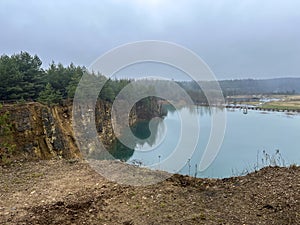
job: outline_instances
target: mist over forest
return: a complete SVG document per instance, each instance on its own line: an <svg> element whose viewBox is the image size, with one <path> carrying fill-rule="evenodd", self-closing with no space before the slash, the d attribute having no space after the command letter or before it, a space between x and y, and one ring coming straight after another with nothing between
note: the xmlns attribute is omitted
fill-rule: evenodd
<svg viewBox="0 0 300 225"><path fill-rule="evenodd" d="M77 66L72 63L68 66L65 66L60 63L56 64L53 61L47 69L43 69L41 59L36 55L33 56L26 52L22 52L11 56L5 55L0 56L0 101L38 101L47 104L60 104L64 99L71 100L74 96L77 86L86 69L85 67ZM300 78L276 78L274 79L246 79L224 80L218 81L224 96L240 95L269 94L300 94ZM120 91L124 87L134 80L134 77L129 79L109 79L100 74L90 74L91 79L98 80L106 82L100 93L99 98L105 101L112 102ZM214 92L216 81L199 81L200 86L194 81L176 81L191 97L196 102L206 102L205 96L199 87L202 85Z"/></svg>

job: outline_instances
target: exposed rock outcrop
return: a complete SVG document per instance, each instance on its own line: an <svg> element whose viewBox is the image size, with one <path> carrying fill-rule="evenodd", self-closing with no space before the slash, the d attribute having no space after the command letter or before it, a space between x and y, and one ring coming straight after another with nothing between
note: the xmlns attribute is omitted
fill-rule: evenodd
<svg viewBox="0 0 300 225"><path fill-rule="evenodd" d="M9 117L12 128L12 144L15 145L14 157L18 158L31 159L71 158L81 158L82 155L76 144L72 123L72 104L64 106L54 106L50 107L34 102L21 104L4 104L0 112L9 112ZM103 144L107 147L111 145L120 131L114 132L111 122L111 104L107 102L99 101L92 113L95 113L95 122L98 136ZM129 124L134 124L139 118L144 119L150 117L149 113L158 115L148 110L144 110L141 105L137 104L131 111Z"/></svg>
<svg viewBox="0 0 300 225"><path fill-rule="evenodd" d="M37 158L43 159L58 158L80 158L80 153L74 141L71 122L70 107L55 106L51 108L38 103L26 103L28 104L12 105L4 105L2 111L8 111L10 116L10 122L12 125L13 144L15 145L15 152L17 156L28 159Z"/></svg>

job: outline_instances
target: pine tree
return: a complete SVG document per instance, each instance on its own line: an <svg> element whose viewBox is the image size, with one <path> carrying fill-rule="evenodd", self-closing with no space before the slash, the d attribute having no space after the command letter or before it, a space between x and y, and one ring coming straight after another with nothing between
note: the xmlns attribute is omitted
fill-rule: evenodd
<svg viewBox="0 0 300 225"><path fill-rule="evenodd" d="M38 101L44 104L51 105L60 103L62 99L61 93L59 91L55 91L51 85L50 83L47 83L44 90L40 92L38 99Z"/></svg>

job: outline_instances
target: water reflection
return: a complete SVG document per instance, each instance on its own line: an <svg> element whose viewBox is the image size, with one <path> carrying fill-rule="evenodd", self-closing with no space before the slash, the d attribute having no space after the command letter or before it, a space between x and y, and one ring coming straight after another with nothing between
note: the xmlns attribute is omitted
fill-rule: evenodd
<svg viewBox="0 0 300 225"><path fill-rule="evenodd" d="M161 150L161 148L155 149L163 142L166 137L167 129L163 120L164 119L152 119L151 122L143 120L138 122L131 127L131 132L138 138L133 140L126 137L127 134L121 132L124 138L129 142L128 146L134 146L134 148L130 148L121 143L118 139L114 140L112 144L109 149L110 154L115 158L120 160L129 162L134 161L143 161L143 165L151 164L167 158L169 154L161 154L161 151L170 153L169 149L165 149ZM168 146L171 150L176 147L176 141L178 140L180 133L180 127L178 123L180 119L177 114L176 108L170 104L163 104L161 107L162 113L164 117L172 120L177 124L170 124L170 121L168 126L170 130L171 134L167 137L167 146L172 142L173 146ZM217 112L224 109L222 108L214 108L199 106L184 106L179 109L183 111L192 116L196 116L200 115L200 117L206 116L210 117L215 110ZM149 155L149 151L154 151L153 153ZM176 130L178 134L174 134Z"/></svg>
<svg viewBox="0 0 300 225"><path fill-rule="evenodd" d="M117 139L115 139L112 143L109 149L108 150L109 152L113 157L122 161L127 161L133 155L134 151L134 149L131 149L124 145Z"/></svg>
<svg viewBox="0 0 300 225"><path fill-rule="evenodd" d="M141 150L142 151L147 151L151 150L154 146L159 145L160 140L164 140L163 139L165 132L165 127L161 118L155 118L149 121L144 120L138 122L131 127L132 132L138 139L131 140L127 139L125 140L131 141L128 146L134 146L134 148L130 148L126 146L117 139L113 141L113 142L109 149L110 154L115 158L124 161L128 161L135 151ZM126 133L122 133L122 135L126 136Z"/></svg>
<svg viewBox="0 0 300 225"><path fill-rule="evenodd" d="M195 106L193 107L182 107L181 110L188 119L190 115L197 115L200 119L200 132L197 149L191 157L187 160L186 165L179 173L191 175L195 175L199 177L229 177L233 175L232 170L243 172L245 168L251 171L258 162L257 151L265 150L271 153L279 148L281 154L287 165L295 163L300 164L300 153L298 147L300 144L300 114L293 115L277 112L271 112L267 114L263 114L259 111L250 110L246 116L239 110L232 111L221 107L213 107ZM149 126L149 122L145 121L140 122L131 128L134 134L143 141L134 144L134 150L126 148L117 141L112 149L112 153L117 158L131 163L136 161L145 166L161 162L169 156L176 147L177 143L180 138L180 117L174 107L166 104L162 108L166 113L163 121L157 121ZM211 119L213 115L224 111L225 109L227 113L227 126L224 140L219 153L215 160L208 169L202 172L198 171L199 162L208 142L211 129ZM183 148L182 151L184 154L187 148ZM158 166L157 169L165 169ZM152 151L143 152L150 149Z"/></svg>

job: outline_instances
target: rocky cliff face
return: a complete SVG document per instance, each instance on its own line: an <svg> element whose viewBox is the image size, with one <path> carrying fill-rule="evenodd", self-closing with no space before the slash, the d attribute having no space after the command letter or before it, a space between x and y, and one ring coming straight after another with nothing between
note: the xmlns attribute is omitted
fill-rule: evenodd
<svg viewBox="0 0 300 225"><path fill-rule="evenodd" d="M18 158L33 159L70 158L81 158L82 156L76 144L73 131L72 122L72 105L66 106L56 106L50 107L37 103L27 103L25 104L4 105L0 113L8 111L9 113L10 122L12 125L12 141L15 146L14 157ZM111 123L110 117L111 111L111 105L106 102L97 102L95 113L96 126L100 139L105 146L109 146L114 141L115 137ZM137 107L133 107L129 122L132 124L138 120Z"/></svg>
<svg viewBox="0 0 300 225"><path fill-rule="evenodd" d="M19 157L28 159L37 158L43 159L58 158L76 158L80 157L80 152L76 146L72 131L70 107L63 107L55 106L50 108L38 103L26 103L28 104L16 105L4 105L2 111L8 111L9 113L10 122L12 125L13 144L15 145L15 154Z"/></svg>
<svg viewBox="0 0 300 225"><path fill-rule="evenodd" d="M72 122L72 105L68 106L56 106L50 107L37 103L26 103L28 104L16 105L4 105L1 111L8 111L9 113L10 122L12 125L12 139L15 146L14 154L16 158L35 159L67 158L80 158L81 154L76 144L73 131ZM99 130L99 135L106 140L106 143L110 143L109 139L113 139L111 127L109 124L109 116L110 112L108 107L104 104L99 104L97 112L97 123L106 129Z"/></svg>

